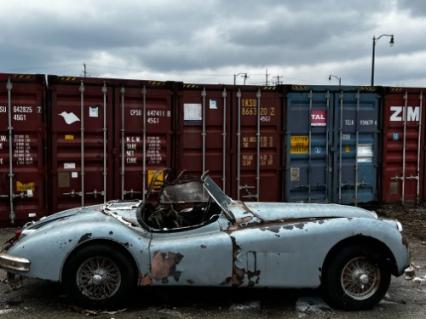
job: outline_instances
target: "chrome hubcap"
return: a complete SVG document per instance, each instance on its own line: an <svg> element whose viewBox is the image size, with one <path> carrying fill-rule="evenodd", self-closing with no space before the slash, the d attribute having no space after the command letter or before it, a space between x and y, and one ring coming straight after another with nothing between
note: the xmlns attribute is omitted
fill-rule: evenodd
<svg viewBox="0 0 426 319"><path fill-rule="evenodd" d="M119 269L115 262L106 257L93 257L84 261L77 270L76 279L77 286L83 295L93 300L102 300L113 296L118 290L121 284L121 274Z"/></svg>
<svg viewBox="0 0 426 319"><path fill-rule="evenodd" d="M356 257L347 262L343 268L341 274L340 282L343 290L347 295L356 300L366 300L375 294L379 287L381 276L379 267L365 257Z"/></svg>

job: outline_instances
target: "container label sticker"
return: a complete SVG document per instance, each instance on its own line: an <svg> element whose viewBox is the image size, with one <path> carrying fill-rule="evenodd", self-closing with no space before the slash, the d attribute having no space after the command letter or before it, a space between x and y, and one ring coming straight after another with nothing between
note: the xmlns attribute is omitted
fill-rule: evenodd
<svg viewBox="0 0 426 319"><path fill-rule="evenodd" d="M66 134L64 137L64 140L67 141L73 141L74 139L74 135L70 134Z"/></svg>
<svg viewBox="0 0 426 319"><path fill-rule="evenodd" d="M418 106L407 106L406 110L405 107L401 106L390 106L390 110L391 112L390 117L390 121L395 122L399 121L403 121L406 118L407 121L413 121L418 122L420 118L420 107Z"/></svg>
<svg viewBox="0 0 426 319"><path fill-rule="evenodd" d="M28 218L33 218L37 217L37 214L35 213L28 213Z"/></svg>
<svg viewBox="0 0 426 319"><path fill-rule="evenodd" d="M61 188L66 188L70 187L70 176L69 172L59 172L58 175L58 187Z"/></svg>
<svg viewBox="0 0 426 319"><path fill-rule="evenodd" d="M148 171L147 169L147 185L150 186L153 179L155 176L155 179L154 184L155 182L154 188L156 188L161 187L164 183L164 170L153 169L149 169Z"/></svg>
<svg viewBox="0 0 426 319"><path fill-rule="evenodd" d="M398 141L399 139L399 133L397 132L393 132L392 135L392 140L394 141Z"/></svg>
<svg viewBox="0 0 426 319"><path fill-rule="evenodd" d="M217 101L213 99L210 99L209 102L209 108L212 109L218 109Z"/></svg>
<svg viewBox="0 0 426 319"><path fill-rule="evenodd" d="M291 136L290 139L290 153L293 154L308 154L309 150L309 137L307 136Z"/></svg>
<svg viewBox="0 0 426 319"><path fill-rule="evenodd" d="M15 147L13 152L13 156L16 160L16 164L19 165L32 165L33 163L33 158L31 150L31 136L27 134L17 134L13 137L13 141L15 145Z"/></svg>
<svg viewBox="0 0 426 319"><path fill-rule="evenodd" d="M202 106L201 104L193 103L185 103L184 106L184 121L201 121L202 119Z"/></svg>
<svg viewBox="0 0 426 319"><path fill-rule="evenodd" d="M71 178L78 178L78 172L71 172Z"/></svg>
<svg viewBox="0 0 426 319"><path fill-rule="evenodd" d="M345 141L349 141L351 139L351 135L349 134L342 134L342 140Z"/></svg>
<svg viewBox="0 0 426 319"><path fill-rule="evenodd" d="M64 163L64 169L75 169L76 165L75 163Z"/></svg>
<svg viewBox="0 0 426 319"><path fill-rule="evenodd" d="M357 162L360 163L372 163L373 161L373 145L371 144L359 144L357 148Z"/></svg>
<svg viewBox="0 0 426 319"><path fill-rule="evenodd" d="M69 112L63 111L63 112L59 114L57 114L63 118L66 124L70 125L76 122L80 121L80 120L77 115L76 116L73 112Z"/></svg>
<svg viewBox="0 0 426 319"><path fill-rule="evenodd" d="M35 184L34 182L24 183L17 181L16 184L16 190L19 192L24 192L29 191L27 190L34 191L35 189Z"/></svg>
<svg viewBox="0 0 426 319"><path fill-rule="evenodd" d="M300 180L300 168L298 167L291 167L290 170L290 181L293 182L299 182Z"/></svg>
<svg viewBox="0 0 426 319"><path fill-rule="evenodd" d="M344 148L344 152L346 153L350 153L351 151L351 147L348 145L347 144Z"/></svg>
<svg viewBox="0 0 426 319"><path fill-rule="evenodd" d="M99 117L98 110L99 110L98 106L90 106L89 109L89 117L93 117L95 118Z"/></svg>
<svg viewBox="0 0 426 319"><path fill-rule="evenodd" d="M311 126L326 126L327 124L327 115L326 110L311 110Z"/></svg>

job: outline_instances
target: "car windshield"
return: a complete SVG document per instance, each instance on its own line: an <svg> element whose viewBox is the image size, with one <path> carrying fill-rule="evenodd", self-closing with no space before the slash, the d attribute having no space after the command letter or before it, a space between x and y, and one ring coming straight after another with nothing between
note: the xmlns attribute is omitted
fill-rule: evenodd
<svg viewBox="0 0 426 319"><path fill-rule="evenodd" d="M147 226L154 231L173 231L197 227L213 222L219 218L221 211L231 221L235 220L228 209L231 199L225 195L209 176L198 177L190 176L185 176L181 173L175 180L169 180L167 173L164 178L157 173L151 182L145 199L137 210L137 217L139 224Z"/></svg>

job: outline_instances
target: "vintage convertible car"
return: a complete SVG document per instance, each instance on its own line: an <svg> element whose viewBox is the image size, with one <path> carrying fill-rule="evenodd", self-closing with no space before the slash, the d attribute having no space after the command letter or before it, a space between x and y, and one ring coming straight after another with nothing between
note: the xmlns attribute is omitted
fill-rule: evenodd
<svg viewBox="0 0 426 319"><path fill-rule="evenodd" d="M106 204L67 210L27 224L17 236L8 242L0 255L0 267L6 270L12 278L16 274L59 282L80 302L100 307L122 302L124 298L136 285L252 287L321 288L327 301L336 307L350 310L371 308L382 298L389 287L391 275L400 276L409 264L409 254L399 221L380 219L375 213L360 208L330 204L277 203L247 202L233 200L224 193L207 174L199 179L178 178L171 182L167 180L158 190L154 177L144 201L113 201Z"/></svg>

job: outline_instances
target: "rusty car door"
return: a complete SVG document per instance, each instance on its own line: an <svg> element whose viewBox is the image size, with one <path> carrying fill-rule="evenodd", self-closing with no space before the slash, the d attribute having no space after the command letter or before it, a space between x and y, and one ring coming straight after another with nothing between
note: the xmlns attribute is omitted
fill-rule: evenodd
<svg viewBox="0 0 426 319"><path fill-rule="evenodd" d="M231 239L228 234L222 232L218 220L199 228L172 232L157 232L153 233L150 245L150 272L142 277L142 285L174 285L217 286L226 284L232 273L232 244Z"/></svg>

